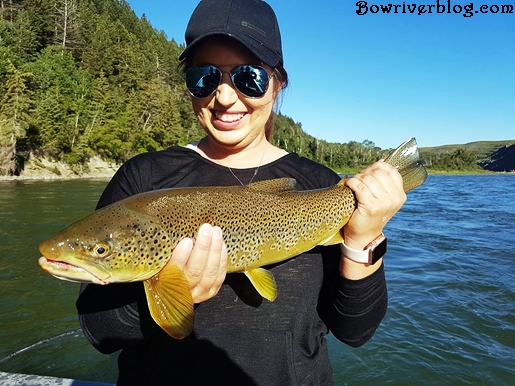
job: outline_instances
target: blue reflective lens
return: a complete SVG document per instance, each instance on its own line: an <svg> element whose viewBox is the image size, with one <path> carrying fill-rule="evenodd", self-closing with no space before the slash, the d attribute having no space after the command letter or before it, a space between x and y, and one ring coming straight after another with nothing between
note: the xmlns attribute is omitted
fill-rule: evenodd
<svg viewBox="0 0 515 386"><path fill-rule="evenodd" d="M269 80L269 76L266 70L260 66L248 65L241 65L236 67L230 72L230 76L233 86L246 97L255 98L262 97L267 91ZM222 79L222 71L214 66L207 65L188 68L186 75L186 85L191 95L196 98L205 98L212 95L220 84Z"/></svg>

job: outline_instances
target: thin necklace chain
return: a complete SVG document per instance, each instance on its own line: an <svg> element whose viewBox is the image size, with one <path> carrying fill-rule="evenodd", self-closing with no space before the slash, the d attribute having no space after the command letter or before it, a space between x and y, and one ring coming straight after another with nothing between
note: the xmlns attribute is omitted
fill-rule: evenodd
<svg viewBox="0 0 515 386"><path fill-rule="evenodd" d="M244 185L244 183L238 178L230 167L227 167L231 173L238 181L243 187ZM248 184L249 185L251 184L257 174L259 170L259 165L254 172L254 173L251 179Z"/></svg>
<svg viewBox="0 0 515 386"><path fill-rule="evenodd" d="M265 146L265 151L264 151L260 161L257 167L254 172L254 173L252 177L248 183L249 186L253 181L256 176L257 175L264 158L267 149ZM229 170L231 174L235 177L242 186L245 186L245 184L238 178L230 167L226 166Z"/></svg>
<svg viewBox="0 0 515 386"><path fill-rule="evenodd" d="M252 177L248 183L248 185L251 184L258 173L259 170L262 165L263 160L267 150L266 146L265 149L263 153L260 161L257 167L254 172L254 173ZM232 169L228 166L223 165L218 161L214 159L207 157L207 158L220 165L221 166L226 167L230 172L242 186L246 186L245 185L235 174ZM200 140L196 146L198 150L198 146L202 140Z"/></svg>

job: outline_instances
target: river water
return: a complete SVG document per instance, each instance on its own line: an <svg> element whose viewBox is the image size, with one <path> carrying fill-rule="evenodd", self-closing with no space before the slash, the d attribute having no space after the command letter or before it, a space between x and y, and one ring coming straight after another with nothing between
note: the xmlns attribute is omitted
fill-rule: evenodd
<svg viewBox="0 0 515 386"><path fill-rule="evenodd" d="M513 244L513 231L515 220L515 175L477 175L473 176L430 176L425 184L408 195L408 202L384 230L389 238L389 250L385 262L389 293L389 309L384 321L370 342L355 350L328 338L336 385L515 385L515 250ZM60 281L41 271L37 263L39 242L92 210L107 181L98 180L0 182L0 371L48 375L96 381L116 382L116 354L108 356L100 354L90 347L80 332L74 305L78 289L77 284Z"/></svg>

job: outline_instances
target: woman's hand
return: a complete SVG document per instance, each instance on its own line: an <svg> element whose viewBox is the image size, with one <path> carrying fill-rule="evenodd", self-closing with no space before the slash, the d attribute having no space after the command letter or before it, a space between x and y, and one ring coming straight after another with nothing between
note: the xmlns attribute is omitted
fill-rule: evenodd
<svg viewBox="0 0 515 386"><path fill-rule="evenodd" d="M209 299L217 294L226 276L228 255L222 232L220 228L209 224L204 224L200 227L195 244L190 238L182 239L173 251L172 256L168 264L173 263L183 270L189 282L194 303L199 303Z"/></svg>
<svg viewBox="0 0 515 386"><path fill-rule="evenodd" d="M349 247L357 249L362 249L375 238L380 235L385 225L400 209L406 200L406 195L403 189L403 183L401 175L396 168L382 161L378 161L368 167L351 178L347 180L346 185L355 193L358 203L355 211L348 222L344 227L345 242Z"/></svg>
<svg viewBox="0 0 515 386"><path fill-rule="evenodd" d="M357 200L357 207L348 222L344 227L344 241L351 248L362 250L382 232L385 225L400 209L406 200L406 195L403 189L402 177L396 168L382 161L378 161L346 181L346 185L354 192ZM374 271L380 264L369 267L361 263L349 264L354 263L347 259L342 259L340 268L345 277L358 279ZM351 271L349 268L357 268Z"/></svg>

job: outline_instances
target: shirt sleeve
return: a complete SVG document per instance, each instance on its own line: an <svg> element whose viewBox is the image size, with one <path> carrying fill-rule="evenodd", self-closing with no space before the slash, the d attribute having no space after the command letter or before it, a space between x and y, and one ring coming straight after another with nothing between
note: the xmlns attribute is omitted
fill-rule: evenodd
<svg viewBox="0 0 515 386"><path fill-rule="evenodd" d="M341 254L338 245L324 248L323 254L324 268L324 282L319 299L319 313L329 329L337 339L353 347L359 347L371 339L386 314L388 299L384 269L383 265L368 277L358 280L351 280L341 276L338 266Z"/></svg>
<svg viewBox="0 0 515 386"><path fill-rule="evenodd" d="M388 299L385 275L383 264L379 269L369 276L360 280L351 280L340 275L339 264L341 253L338 245L328 246L322 249L324 268L324 281L319 298L318 311L325 324L337 339L353 347L359 347L371 339L386 314ZM318 184L322 187L334 185L340 178L333 173L324 173L320 172Z"/></svg>

